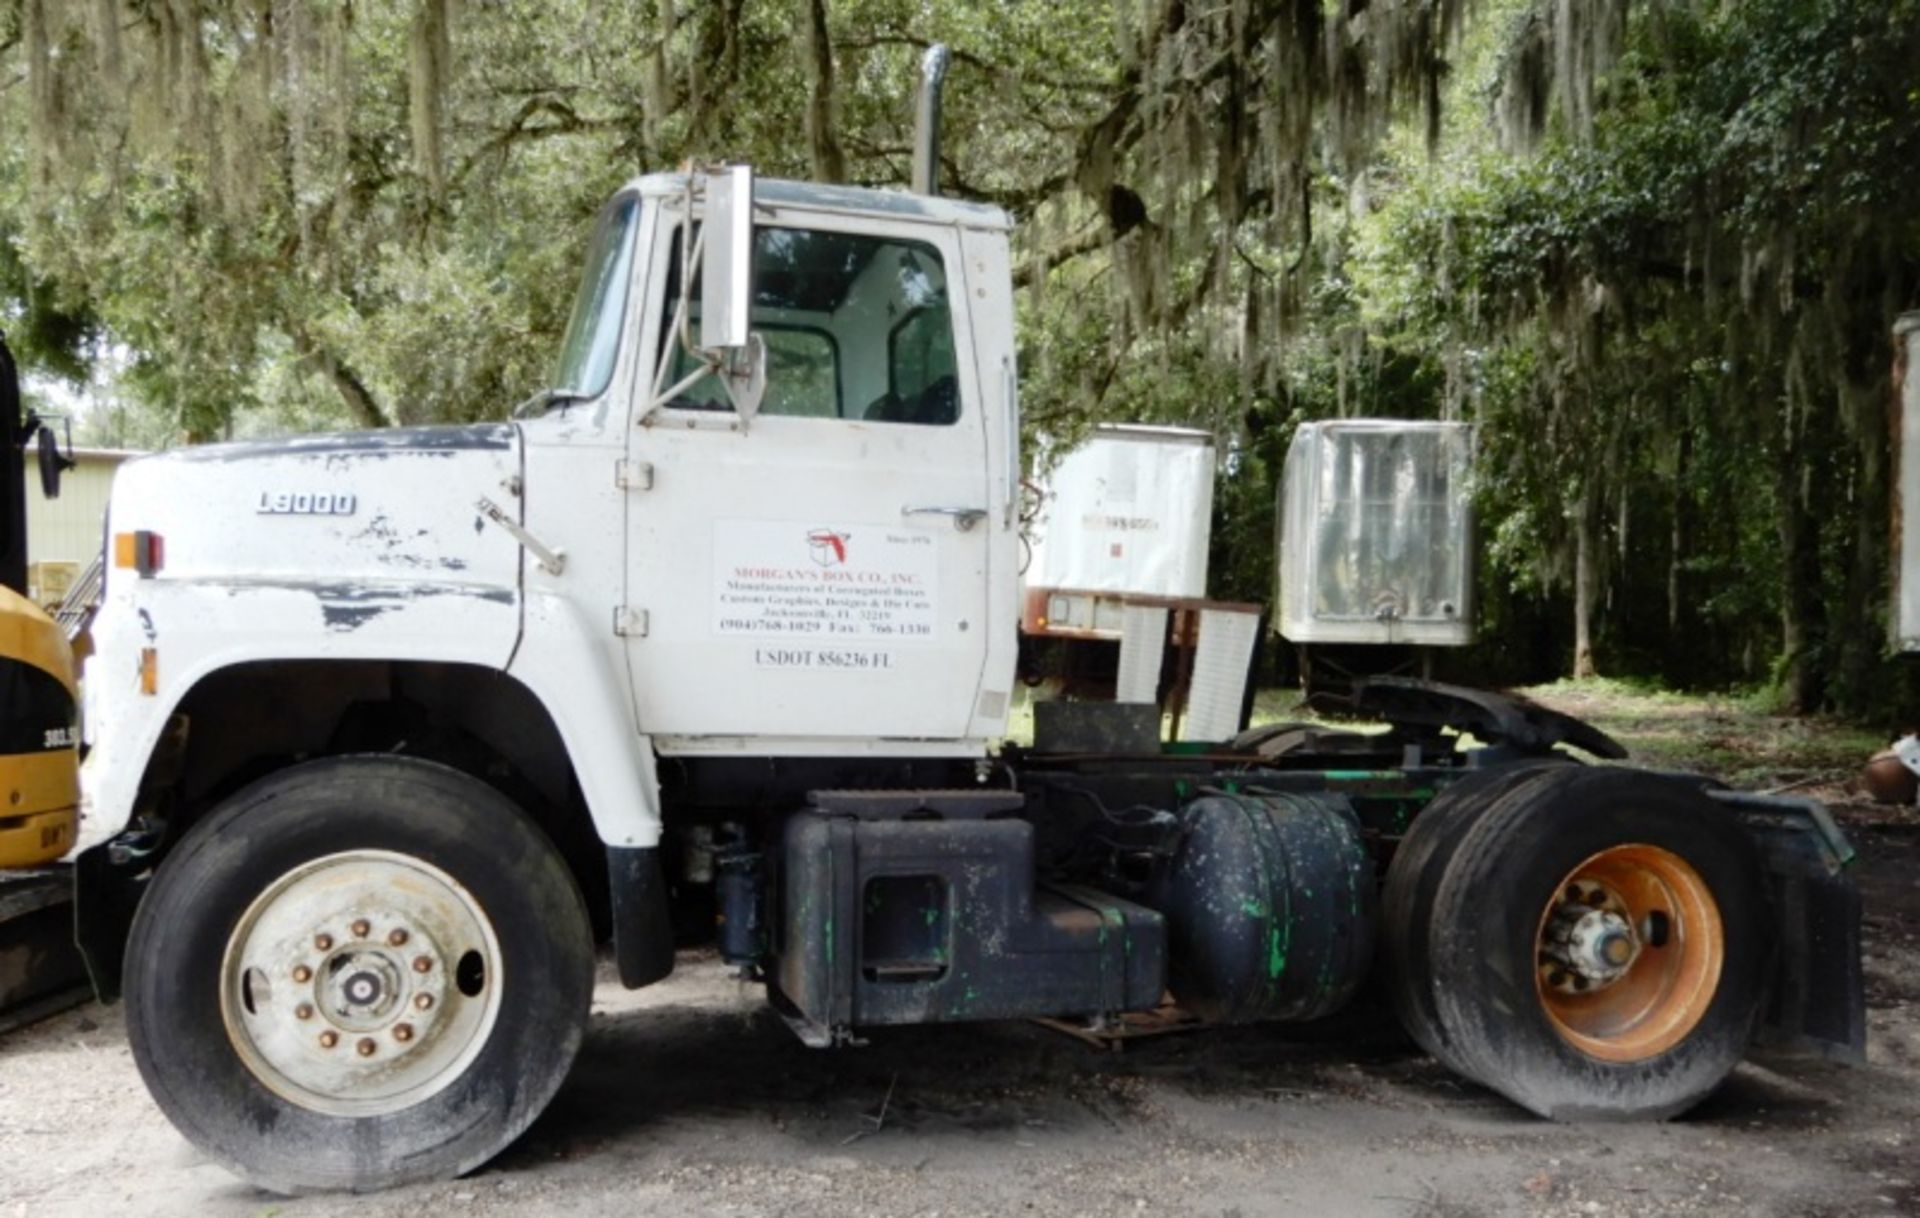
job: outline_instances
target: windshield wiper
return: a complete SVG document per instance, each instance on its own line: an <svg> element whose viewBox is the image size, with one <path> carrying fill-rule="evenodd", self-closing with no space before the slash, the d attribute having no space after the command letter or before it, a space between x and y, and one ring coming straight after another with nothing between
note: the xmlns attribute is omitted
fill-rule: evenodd
<svg viewBox="0 0 1920 1218"><path fill-rule="evenodd" d="M513 408L511 418L524 418L543 413L557 405L571 404L586 400L586 396L569 390L553 388L544 388Z"/></svg>

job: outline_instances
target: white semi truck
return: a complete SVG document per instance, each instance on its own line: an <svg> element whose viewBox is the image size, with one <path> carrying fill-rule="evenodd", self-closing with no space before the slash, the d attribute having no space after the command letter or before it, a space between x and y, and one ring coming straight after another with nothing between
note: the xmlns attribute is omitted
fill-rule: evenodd
<svg viewBox="0 0 1920 1218"><path fill-rule="evenodd" d="M812 1045L846 1045L870 1025L1044 1016L1108 1019L1174 999L1212 1022L1319 1019L1340 1011L1377 967L1411 1035L1451 1067L1549 1118L1663 1117L1710 1093L1762 1031L1856 1055L1862 1046L1857 893L1843 871L1847 845L1815 803L1737 795L1703 778L1576 764L1565 747L1616 758L1620 748L1591 727L1493 695L1404 681L1362 685L1359 708L1394 724L1386 735L1318 739L1315 752L1104 755L1001 743L1015 679L1020 463L1008 218L996 209L918 193L762 181L731 169L644 177L617 193L599 220L553 387L504 422L193 448L125 465L111 496L108 576L85 675L84 845L76 863L79 937L102 995L124 997L132 1051L157 1104L203 1152L267 1189L372 1188L471 1171L516 1138L557 1093L585 1033L598 942L631 988L667 975L677 939L704 933Z"/></svg>

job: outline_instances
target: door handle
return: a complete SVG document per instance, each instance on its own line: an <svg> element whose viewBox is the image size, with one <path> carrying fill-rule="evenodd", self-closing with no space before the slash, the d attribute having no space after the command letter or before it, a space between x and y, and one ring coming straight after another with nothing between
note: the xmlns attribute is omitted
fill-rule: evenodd
<svg viewBox="0 0 1920 1218"><path fill-rule="evenodd" d="M927 514L951 516L958 531L968 531L989 514L985 508L956 506L904 506L901 510L903 516Z"/></svg>

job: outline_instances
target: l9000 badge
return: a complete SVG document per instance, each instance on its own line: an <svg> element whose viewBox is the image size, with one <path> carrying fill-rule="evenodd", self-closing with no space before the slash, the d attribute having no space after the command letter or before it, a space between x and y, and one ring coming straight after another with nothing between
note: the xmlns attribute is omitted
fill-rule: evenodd
<svg viewBox="0 0 1920 1218"><path fill-rule="evenodd" d="M356 496L350 493L318 493L261 491L256 511L260 514L302 514L348 516L354 514L356 507Z"/></svg>

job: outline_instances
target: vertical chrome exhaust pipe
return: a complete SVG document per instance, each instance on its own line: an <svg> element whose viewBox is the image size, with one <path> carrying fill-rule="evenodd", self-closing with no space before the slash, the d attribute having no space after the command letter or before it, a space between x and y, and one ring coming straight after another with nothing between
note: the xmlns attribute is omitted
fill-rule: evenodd
<svg viewBox="0 0 1920 1218"><path fill-rule="evenodd" d="M946 44L934 44L928 48L922 59L921 74L915 97L915 125L911 187L914 192L925 195L938 195L941 106L942 88L951 57Z"/></svg>

